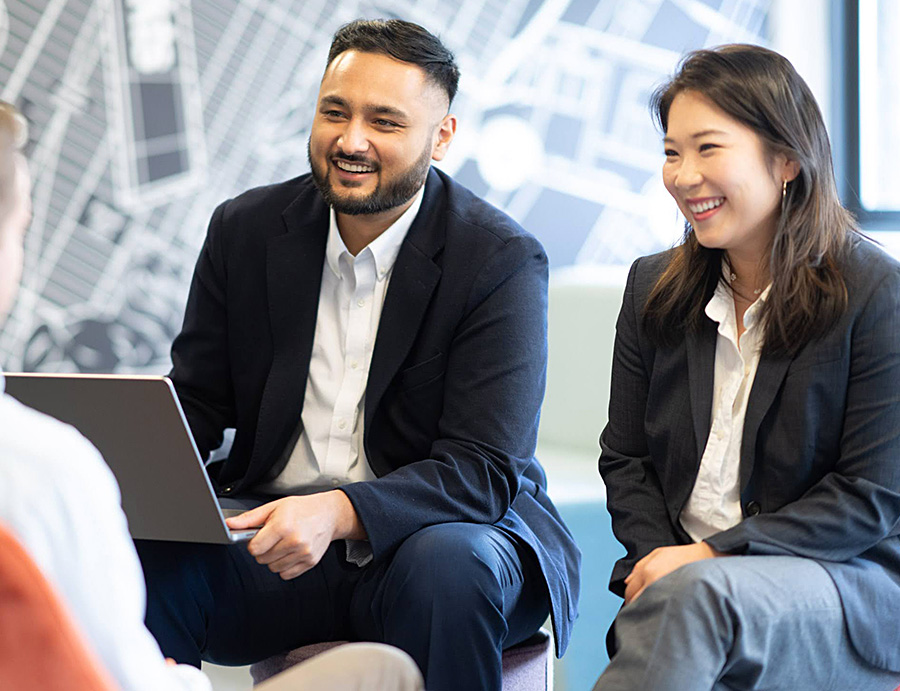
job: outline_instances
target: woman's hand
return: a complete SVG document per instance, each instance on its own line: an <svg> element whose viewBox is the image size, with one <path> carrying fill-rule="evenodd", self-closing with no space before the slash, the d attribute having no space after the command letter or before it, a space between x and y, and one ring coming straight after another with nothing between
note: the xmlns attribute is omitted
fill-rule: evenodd
<svg viewBox="0 0 900 691"><path fill-rule="evenodd" d="M727 556L715 550L705 542L700 542L693 544L661 547L654 550L636 563L632 571L626 578L625 605L638 598L645 588L653 583L684 565L705 559L717 557Z"/></svg>

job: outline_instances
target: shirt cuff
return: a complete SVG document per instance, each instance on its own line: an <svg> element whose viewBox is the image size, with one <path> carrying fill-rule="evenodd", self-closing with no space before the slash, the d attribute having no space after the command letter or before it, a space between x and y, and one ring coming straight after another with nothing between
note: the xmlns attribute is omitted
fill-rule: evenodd
<svg viewBox="0 0 900 691"><path fill-rule="evenodd" d="M345 540L346 546L346 560L350 563L354 564L360 567L366 566L373 559L373 555L370 543L366 540L349 540Z"/></svg>

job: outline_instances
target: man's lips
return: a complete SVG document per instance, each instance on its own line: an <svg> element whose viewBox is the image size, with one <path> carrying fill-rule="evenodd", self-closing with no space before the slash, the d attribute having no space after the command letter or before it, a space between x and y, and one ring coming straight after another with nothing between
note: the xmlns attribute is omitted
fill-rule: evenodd
<svg viewBox="0 0 900 691"><path fill-rule="evenodd" d="M354 176L372 173L377 171L377 166L367 162L361 161L351 161L340 158L332 158L332 165L341 173Z"/></svg>

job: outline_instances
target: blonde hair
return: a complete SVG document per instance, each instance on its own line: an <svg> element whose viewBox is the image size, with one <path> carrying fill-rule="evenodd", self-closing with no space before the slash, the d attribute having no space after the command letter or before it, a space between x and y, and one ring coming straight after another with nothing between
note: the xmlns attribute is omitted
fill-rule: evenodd
<svg viewBox="0 0 900 691"><path fill-rule="evenodd" d="M12 207L15 198L16 154L21 152L28 140L28 127L26 119L13 105L0 100L0 226Z"/></svg>

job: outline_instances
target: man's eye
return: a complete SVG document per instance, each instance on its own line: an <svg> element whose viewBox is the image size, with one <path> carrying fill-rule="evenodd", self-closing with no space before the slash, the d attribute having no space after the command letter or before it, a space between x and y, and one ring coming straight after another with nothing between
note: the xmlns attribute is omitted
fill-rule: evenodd
<svg viewBox="0 0 900 691"><path fill-rule="evenodd" d="M383 119L379 119L375 121L375 125L382 127L396 127L399 125L392 121Z"/></svg>
<svg viewBox="0 0 900 691"><path fill-rule="evenodd" d="M338 118L343 117L343 112L336 110L327 110L323 113L326 117L333 118Z"/></svg>
<svg viewBox="0 0 900 691"><path fill-rule="evenodd" d="M677 152L675 150L671 149L666 149L664 153L666 157L672 157L677 156Z"/></svg>

